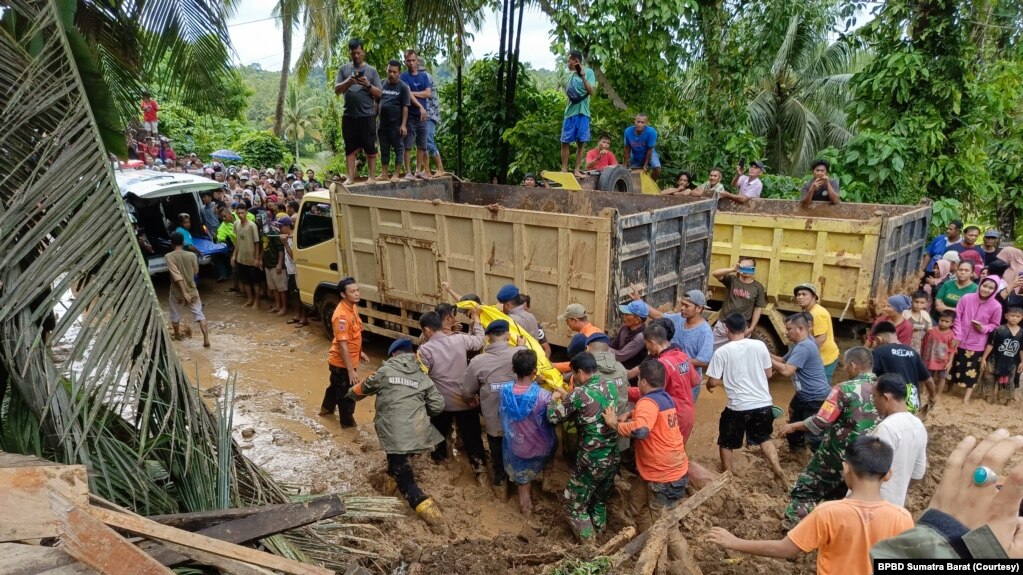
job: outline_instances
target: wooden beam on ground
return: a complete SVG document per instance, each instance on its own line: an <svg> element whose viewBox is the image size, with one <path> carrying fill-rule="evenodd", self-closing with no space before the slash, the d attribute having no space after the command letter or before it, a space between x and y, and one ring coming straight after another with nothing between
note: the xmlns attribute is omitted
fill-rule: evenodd
<svg viewBox="0 0 1023 575"><path fill-rule="evenodd" d="M161 543L161 548L175 554L179 554L200 564L212 566L232 575L274 575L273 572L253 565L204 551L190 548L165 541Z"/></svg>
<svg viewBox="0 0 1023 575"><path fill-rule="evenodd" d="M144 518L93 507L89 511L93 516L109 526L127 531L147 538L174 543L193 549L197 549L220 556L283 572L292 575L334 575L332 570L302 563L201 535L166 526Z"/></svg>
<svg viewBox="0 0 1023 575"><path fill-rule="evenodd" d="M724 472L711 483L686 500L680 505L663 516L649 529L631 541L612 557L612 565L616 567L643 549L647 540L659 524L665 525L669 524L675 525L690 513L720 491L728 482L731 478L731 472Z"/></svg>
<svg viewBox="0 0 1023 575"><path fill-rule="evenodd" d="M3 559L0 571L5 575L98 575L97 571L77 560L62 549L37 545L14 543L0 543L0 555Z"/></svg>
<svg viewBox="0 0 1023 575"><path fill-rule="evenodd" d="M139 575L173 575L172 571L158 562L89 513L88 506L79 507L71 503L66 497L56 492L51 492L50 500L53 513L60 521L60 532L58 536L62 549L75 558L104 575L117 575L128 573Z"/></svg>
<svg viewBox="0 0 1023 575"><path fill-rule="evenodd" d="M289 504L274 504L261 506L245 507L198 512L147 516L149 519L165 525L189 531L198 531L225 522L244 518L259 513L276 510L284 507Z"/></svg>
<svg viewBox="0 0 1023 575"><path fill-rule="evenodd" d="M79 465L61 465L37 458L4 453L0 455L0 508L5 516L0 524L0 542L56 537L60 529L60 521L53 511L48 494L51 490L61 494L74 506L84 506L88 505L88 484L86 467Z"/></svg>
<svg viewBox="0 0 1023 575"><path fill-rule="evenodd" d="M627 526L620 531L599 548L596 554L598 556L608 556L618 549L618 547L634 537L636 535L636 531L635 527Z"/></svg>

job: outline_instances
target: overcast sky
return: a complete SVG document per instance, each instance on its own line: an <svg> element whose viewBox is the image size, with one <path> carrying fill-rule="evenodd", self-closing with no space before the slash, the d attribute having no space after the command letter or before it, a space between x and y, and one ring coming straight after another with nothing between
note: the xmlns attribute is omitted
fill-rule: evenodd
<svg viewBox="0 0 1023 575"><path fill-rule="evenodd" d="M242 64L258 64L265 70L280 70L284 51L281 46L281 32L275 20L270 15L278 0L241 0L235 16L228 23L232 43L236 53L235 62ZM537 9L529 9L523 24L523 34L520 47L522 60L537 68L554 69L555 57L550 51L551 41L549 33L553 26L547 17ZM490 14L481 30L474 34L475 38L468 44L475 56L479 57L487 53L498 52L500 15ZM293 64L300 50L302 39L300 34L296 34L293 50Z"/></svg>

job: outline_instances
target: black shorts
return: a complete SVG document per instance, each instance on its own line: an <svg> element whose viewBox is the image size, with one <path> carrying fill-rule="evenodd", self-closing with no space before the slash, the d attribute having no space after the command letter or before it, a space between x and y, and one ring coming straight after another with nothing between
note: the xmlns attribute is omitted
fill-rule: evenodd
<svg viewBox="0 0 1023 575"><path fill-rule="evenodd" d="M342 116L342 133L345 145L345 156L351 155L361 150L368 156L373 156L377 155L376 135L377 128L375 118L371 116L364 117Z"/></svg>
<svg viewBox="0 0 1023 575"><path fill-rule="evenodd" d="M265 274L255 266L249 266L241 263L237 263L237 269L238 277L240 281L250 285L257 285L265 281Z"/></svg>
<svg viewBox="0 0 1023 575"><path fill-rule="evenodd" d="M287 286L287 290L289 294L298 294L299 292L296 279L296 274L288 274Z"/></svg>
<svg viewBox="0 0 1023 575"><path fill-rule="evenodd" d="M719 420L719 434L718 445L723 448L730 449L738 449L742 447L744 435L747 441L747 445L759 445L770 440L773 433L773 424L774 418L771 405L765 407L742 411L736 411L726 408L722 413Z"/></svg>

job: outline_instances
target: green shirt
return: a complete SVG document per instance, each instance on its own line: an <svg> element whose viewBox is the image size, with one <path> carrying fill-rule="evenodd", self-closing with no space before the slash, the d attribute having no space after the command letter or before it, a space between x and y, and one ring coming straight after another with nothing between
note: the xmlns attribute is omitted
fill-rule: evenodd
<svg viewBox="0 0 1023 575"><path fill-rule="evenodd" d="M577 115L591 116L590 105L591 97L586 97L580 102L573 104L570 99L567 107L564 113L564 118L568 118ZM570 93L575 92L581 94L586 94L586 88L582 79L579 75L573 72L570 77L568 84L566 88L566 93ZM595 90L596 84L596 78L591 68L585 68L584 73L587 81Z"/></svg>
<svg viewBox="0 0 1023 575"><path fill-rule="evenodd" d="M940 299L948 307L955 308L962 297L967 294L976 292L978 288L977 284L972 282L964 288L960 288L955 280L951 279L943 283L937 294L936 299Z"/></svg>

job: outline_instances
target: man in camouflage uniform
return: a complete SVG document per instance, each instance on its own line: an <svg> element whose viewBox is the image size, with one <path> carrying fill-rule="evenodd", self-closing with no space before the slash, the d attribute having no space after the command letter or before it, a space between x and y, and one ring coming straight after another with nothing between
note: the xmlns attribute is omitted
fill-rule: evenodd
<svg viewBox="0 0 1023 575"><path fill-rule="evenodd" d="M787 424L780 433L784 436L797 431L808 431L816 435L824 434L820 447L813 455L807 466L799 475L790 493L791 500L785 511L785 524L791 528L805 517L822 501L843 498L847 492L842 473L845 449L860 435L870 432L878 423L879 417L873 403L872 392L876 377L872 372L873 361L871 351L864 347L853 347L846 352L844 360L845 369L849 380L835 386L816 414L804 420Z"/></svg>
<svg viewBox="0 0 1023 575"><path fill-rule="evenodd" d="M564 494L569 523L576 536L584 542L592 540L596 533L603 530L607 523L606 501L612 489L619 462L618 437L617 431L606 424L602 415L605 408L617 406L618 389L598 374L597 361L590 352L582 352L573 358L570 365L577 387L566 396L556 390L547 408L547 418L553 425L567 421L573 423L578 431L578 451L575 470L570 478Z"/></svg>

